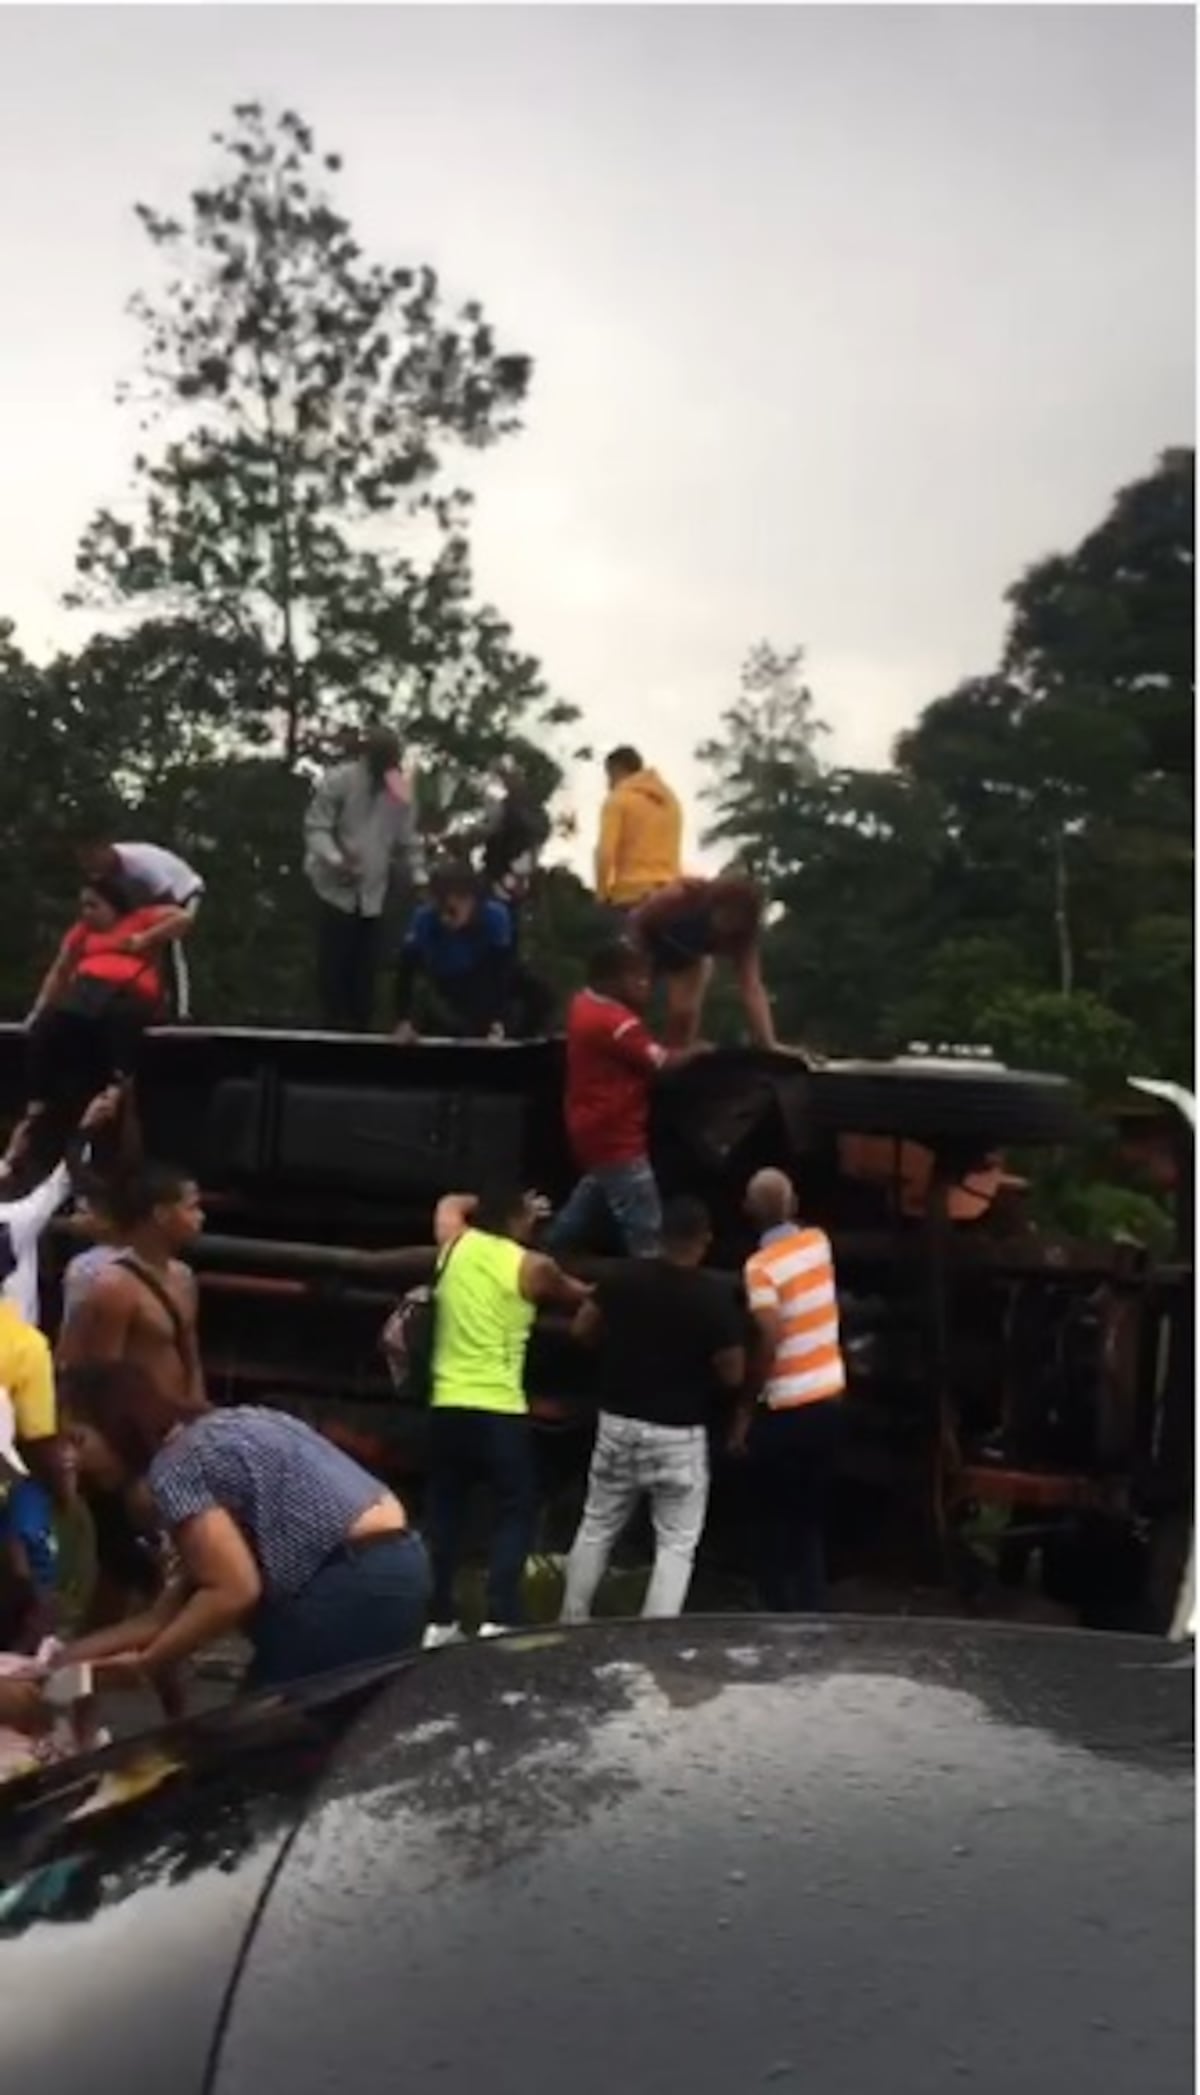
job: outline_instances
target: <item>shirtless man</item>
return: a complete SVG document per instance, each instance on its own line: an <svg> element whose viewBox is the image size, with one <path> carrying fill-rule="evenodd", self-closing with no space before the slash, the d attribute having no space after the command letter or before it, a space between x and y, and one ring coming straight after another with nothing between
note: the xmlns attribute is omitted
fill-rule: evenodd
<svg viewBox="0 0 1200 2095"><path fill-rule="evenodd" d="M145 1164L130 1177L116 1180L107 1191L107 1214L122 1254L97 1273L60 1337L58 1364L63 1369L103 1361L126 1360L142 1366L165 1394L202 1410L207 1403L197 1332L197 1289L194 1276L178 1256L197 1238L205 1223L196 1185L186 1174L164 1165Z"/></svg>

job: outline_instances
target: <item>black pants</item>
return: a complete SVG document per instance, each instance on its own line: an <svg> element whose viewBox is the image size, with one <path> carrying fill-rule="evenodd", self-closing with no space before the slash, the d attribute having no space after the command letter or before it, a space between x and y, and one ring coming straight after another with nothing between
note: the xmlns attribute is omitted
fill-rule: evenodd
<svg viewBox="0 0 1200 2095"><path fill-rule="evenodd" d="M490 1485L495 1507L486 1596L487 1621L509 1627L523 1621L521 1590L523 1569L534 1540L536 1524L536 1478L528 1417L449 1407L432 1410L426 1529L433 1566L432 1623L442 1625L455 1621L454 1584L461 1560L467 1512L477 1485Z"/></svg>
<svg viewBox="0 0 1200 2095"><path fill-rule="evenodd" d="M317 973L318 999L322 1027L332 1031L359 1033L371 1031L374 1010L381 918L343 911L323 902L319 906Z"/></svg>
<svg viewBox="0 0 1200 2095"><path fill-rule="evenodd" d="M143 1031L155 1015L154 1008L144 999L120 993L97 1001L93 1009L70 1003L49 1006L33 1023L27 1039L28 1096L44 1108L31 1129L28 1169L47 1170L60 1158L87 1104L118 1077L135 1075Z"/></svg>
<svg viewBox="0 0 1200 2095"><path fill-rule="evenodd" d="M760 1410L753 1421L748 1448L749 1473L753 1498L755 1573L761 1607L773 1613L820 1612L826 1606L825 1515L841 1439L843 1416L842 1400L832 1400L779 1411Z"/></svg>
<svg viewBox="0 0 1200 2095"><path fill-rule="evenodd" d="M449 1038L478 1039L486 1037L498 1014L508 1037L517 1040L543 1037L548 1030L554 1001L548 988L519 960L509 968L502 996L498 997L495 981L484 972L437 979L423 978L418 995L421 1018L427 1020L424 1030L436 1030Z"/></svg>

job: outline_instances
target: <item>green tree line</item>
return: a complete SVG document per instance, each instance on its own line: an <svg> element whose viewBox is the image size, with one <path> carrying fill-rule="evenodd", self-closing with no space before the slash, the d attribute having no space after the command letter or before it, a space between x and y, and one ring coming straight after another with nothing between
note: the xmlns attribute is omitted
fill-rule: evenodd
<svg viewBox="0 0 1200 2095"><path fill-rule="evenodd" d="M171 843L207 874L210 890L193 953L198 1015L211 1022L301 1023L312 1015L310 905L301 867L301 820L313 775L368 715L389 717L421 762L421 821L434 841L473 818L499 755L517 752L549 805L573 756L578 714L474 587L463 461L475 450L516 437L534 373L530 355L499 340L478 301L453 295L425 263L385 264L364 254L335 197L340 164L298 115L241 104L215 139L210 173L175 212L137 206L148 247L147 286L133 302L144 353L119 395L134 428L130 486L82 532L68 603L94 612L96 630L80 647L34 663L0 620L0 862L8 903L0 919L0 1009L19 1016L73 906L75 842L105 832ZM1131 1068L1189 1080L1192 1066L1194 453L1178 449L1126 490L1076 549L1036 563L1012 587L1000 662L929 703L879 771L833 764L801 648L754 647L717 733L702 749L711 844L761 877L772 899L766 961L784 1034L830 1052L890 1052L914 1040L985 1042L1011 1061L1063 1069L1098 1088ZM578 981L597 918L585 885L560 866L545 875L535 911L534 953L563 995ZM716 999L716 1029L737 1026L730 1003Z"/></svg>
<svg viewBox="0 0 1200 2095"><path fill-rule="evenodd" d="M844 769L822 762L823 728L799 650L754 649L718 735L698 752L709 773L710 837L761 875L778 907L767 948L784 1031L831 1051L892 1052L914 1041L986 1044L1013 1063L1062 1070L1099 1089L1134 1069L1191 1083L1193 1059L1194 452L1168 451L1148 476L1118 493L1102 522L1073 551L1037 562L1008 591L1008 630L1000 664L931 702L898 742L887 770Z"/></svg>

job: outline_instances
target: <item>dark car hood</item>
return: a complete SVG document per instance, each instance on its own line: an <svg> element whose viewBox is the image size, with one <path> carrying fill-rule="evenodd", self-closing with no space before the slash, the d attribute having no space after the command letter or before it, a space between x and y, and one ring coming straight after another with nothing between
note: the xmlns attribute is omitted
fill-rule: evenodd
<svg viewBox="0 0 1200 2095"><path fill-rule="evenodd" d="M1182 2095L1191 2077L1192 1887L1191 1669L1169 1648L1137 1640L907 1623L772 1624L746 1618L531 1633L420 1659L372 1697L337 1709L341 1746L290 1744L253 1769L246 1751L124 1810L126 1857L86 1922L22 1924L0 1951L0 2065L24 2064L57 2094L195 2085L205 2008L225 2002L231 1945L258 1909L216 2053L216 2095L360 2087L503 2095L570 2086L573 2095L737 2095L769 2082L830 2095L942 2095L942 2091ZM52 2006L13 2006L14 1985L53 1989ZM334 1709L296 1719L328 1742Z"/></svg>
<svg viewBox="0 0 1200 2095"><path fill-rule="evenodd" d="M352 1684L314 1690L305 1709L262 1698L28 1777L0 1791L0 2087L36 2082L50 2095L109 2095L125 2089L192 2095L203 2088L240 1955L287 1842L335 1748L368 1694L357 1675Z"/></svg>

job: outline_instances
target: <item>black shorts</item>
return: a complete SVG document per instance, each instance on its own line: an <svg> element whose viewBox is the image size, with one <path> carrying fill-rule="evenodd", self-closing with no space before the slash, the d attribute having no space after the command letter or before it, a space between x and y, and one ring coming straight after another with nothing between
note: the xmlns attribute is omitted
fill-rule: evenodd
<svg viewBox="0 0 1200 2095"><path fill-rule="evenodd" d="M653 971L656 976L673 976L689 972L714 955L712 935L706 917L700 912L681 913L679 918L668 926L652 929L642 935Z"/></svg>

